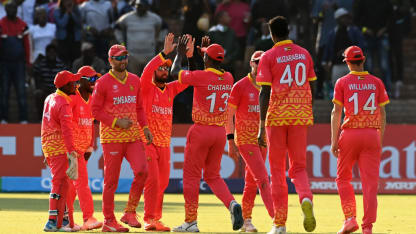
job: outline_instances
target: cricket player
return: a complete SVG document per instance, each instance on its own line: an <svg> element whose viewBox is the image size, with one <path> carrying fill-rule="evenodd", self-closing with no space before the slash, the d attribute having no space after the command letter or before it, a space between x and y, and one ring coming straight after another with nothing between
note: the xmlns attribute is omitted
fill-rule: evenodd
<svg viewBox="0 0 416 234"><path fill-rule="evenodd" d="M77 74L81 76L79 88L76 90L75 95L71 95L71 106L73 114L74 135L74 139L76 150L80 156L78 159L78 179L70 183L67 200L69 212L71 215L73 212L73 205L76 195L78 195L80 206L83 213L83 220L84 222L82 226L75 224L75 229L86 230L101 228L103 224L100 222L93 216L94 208L92 196L90 188L88 184L88 179L87 162L93 150L94 142L93 138L94 134L93 119L92 115L90 98L96 81L100 75L90 66L84 66L79 69Z"/></svg>
<svg viewBox="0 0 416 234"><path fill-rule="evenodd" d="M41 138L42 150L52 174L51 189L49 203L49 219L43 230L48 232L61 231L72 231L67 218L63 223L63 217L65 212L68 187L70 182L66 172L68 168L68 159L76 165L79 155L76 151L72 119L73 116L70 104L71 102L69 95L75 94L76 86L75 81L80 80L80 75L76 75L68 71L61 71L55 76L54 83L57 89L55 93L51 94L46 98L44 106L41 129Z"/></svg>
<svg viewBox="0 0 416 234"><path fill-rule="evenodd" d="M96 83L92 97L92 109L93 117L100 122L100 141L103 147L104 169L103 208L104 219L103 232L128 232L129 229L124 227L116 221L114 213L114 195L117 188L123 157L130 163L134 176L129 195L129 202L128 206L134 206L140 199L147 176L147 164L142 141L140 140L139 127L143 128L144 134L148 143L152 143L152 135L148 128L147 121L142 103L141 88L139 77L131 73L127 72L126 68L128 63L128 52L124 46L120 45L113 45L108 52L111 69L108 73L102 76ZM142 227L138 221L135 212L125 212L121 221L135 227Z"/></svg>
<svg viewBox="0 0 416 234"><path fill-rule="evenodd" d="M341 202L342 208L345 218L344 224L338 234L346 234L356 231L359 227L356 220L356 205L353 186L350 183L352 176L352 167L357 161L360 170L360 174L362 185L364 212L362 227L362 234L371 234L373 224L376 220L377 210L377 196L381 150L381 146L383 139L386 122L386 118L385 105L389 103L389 99L382 80L364 71L364 66L365 58L361 49L356 46L349 46L344 53L344 60L347 64L350 71L349 74L339 79L336 83L333 101L334 105L331 116L331 151L337 159L337 176L336 180ZM344 108L345 117L342 126L341 123L342 109ZM340 127L342 130L339 135Z"/></svg>
<svg viewBox="0 0 416 234"><path fill-rule="evenodd" d="M163 224L160 220L162 217L162 208L164 192L168 185L170 173L170 139L172 132L172 113L173 101L176 95L189 86L181 84L177 81L167 83L168 80L170 67L172 63L167 57L175 48L176 44L173 43L175 34L169 33L165 38L164 48L162 52L155 56L146 66L140 79L141 85L141 94L144 99L143 104L149 124L149 130L154 133L153 143L145 146L148 169L148 175L144 190L144 219L145 225L144 227L146 231L170 231L169 227ZM137 202L134 207L126 207L126 212L134 212L138 204ZM189 52L193 53L193 43L188 47L192 48Z"/></svg>
<svg viewBox="0 0 416 234"><path fill-rule="evenodd" d="M183 191L185 202L185 222L180 226L173 229L174 232L199 232L197 225L197 215L199 191L201 175L202 169L204 179L214 193L230 211L234 231L242 228L243 222L241 207L235 200L224 181L220 175L221 160L226 140L225 124L227 119L227 103L233 83L233 78L231 74L219 68L224 58L224 49L218 44L213 44L208 47L203 43L201 51L205 53L203 59L206 69L192 71L182 70L181 64L186 55L186 46L188 39L185 35L180 38L177 50L177 54L171 70L171 75L179 80L180 84L186 84L194 86L192 117L194 124L188 131L185 151L185 155L183 171Z"/></svg>
<svg viewBox="0 0 416 234"><path fill-rule="evenodd" d="M242 201L242 212L244 220L243 226L241 232L257 232L257 230L251 221L252 210L257 192L257 188L259 188L263 201L270 216L274 218L274 211L268 174L265 166L265 162L267 155L267 148L258 145L257 137L259 124L259 102L258 98L260 87L256 83L257 69L260 58L264 52L262 51L256 51L251 57L250 66L252 71L245 77L233 85L228 104L228 108L227 135L229 150L228 150L230 157L236 158L241 154L246 164L245 171L245 184ZM235 126L233 118L235 115Z"/></svg>
<svg viewBox="0 0 416 234"><path fill-rule="evenodd" d="M272 192L275 214L273 227L269 234L286 233L286 224L288 209L288 189L286 179L286 158L287 152L289 157L289 176L297 191L304 216L303 224L306 231L310 232L315 229L316 223L313 212L312 195L306 170L306 143L308 126L313 124L311 81L316 80L311 57L307 50L295 44L288 37L289 31L286 17L278 16L269 21L270 34L275 44L272 48L264 53L260 60L257 77L257 83L262 86L259 97L260 107L260 125L258 139L260 145L265 145L264 136L267 131L267 142L271 175Z"/></svg>

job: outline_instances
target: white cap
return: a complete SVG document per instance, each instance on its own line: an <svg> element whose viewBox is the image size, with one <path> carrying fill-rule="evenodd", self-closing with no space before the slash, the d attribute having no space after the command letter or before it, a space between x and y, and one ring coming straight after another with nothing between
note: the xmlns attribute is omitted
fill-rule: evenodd
<svg viewBox="0 0 416 234"><path fill-rule="evenodd" d="M349 12L344 8L340 8L336 10L334 14L334 18L337 19L341 17L342 16L349 14Z"/></svg>

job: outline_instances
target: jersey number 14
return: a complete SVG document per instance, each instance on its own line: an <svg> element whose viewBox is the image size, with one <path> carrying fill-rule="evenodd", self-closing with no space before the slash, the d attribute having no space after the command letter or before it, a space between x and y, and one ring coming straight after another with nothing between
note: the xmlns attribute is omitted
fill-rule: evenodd
<svg viewBox="0 0 416 234"><path fill-rule="evenodd" d="M371 114L374 114L374 112L377 108L375 105L375 93L371 93L364 106L363 105L363 110L368 111L370 111ZM353 102L354 106L354 115L357 115L359 110L358 103L358 94L356 91L348 100L348 102Z"/></svg>

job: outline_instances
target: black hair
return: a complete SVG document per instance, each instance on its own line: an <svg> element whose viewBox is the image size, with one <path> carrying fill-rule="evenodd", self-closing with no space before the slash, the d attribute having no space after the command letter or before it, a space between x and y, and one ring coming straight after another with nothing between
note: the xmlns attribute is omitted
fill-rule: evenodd
<svg viewBox="0 0 416 234"><path fill-rule="evenodd" d="M222 10L218 12L215 14L214 20L216 24L218 24L222 16L226 13L227 13L226 11Z"/></svg>
<svg viewBox="0 0 416 234"><path fill-rule="evenodd" d="M272 34L273 35L279 38L281 38L283 39L288 37L289 33L289 29L287 19L283 16L277 16L273 18L268 22L268 25Z"/></svg>
<svg viewBox="0 0 416 234"><path fill-rule="evenodd" d="M57 51L57 47L55 43L52 43L48 44L45 50L46 51L54 50Z"/></svg>

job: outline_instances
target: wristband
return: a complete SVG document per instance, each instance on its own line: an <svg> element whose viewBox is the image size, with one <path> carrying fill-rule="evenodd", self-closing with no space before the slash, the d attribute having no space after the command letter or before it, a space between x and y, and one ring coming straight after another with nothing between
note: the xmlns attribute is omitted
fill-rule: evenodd
<svg viewBox="0 0 416 234"><path fill-rule="evenodd" d="M163 51L161 52L160 53L165 60L167 56Z"/></svg>
<svg viewBox="0 0 416 234"><path fill-rule="evenodd" d="M227 140L231 140L234 139L234 134L227 134Z"/></svg>

